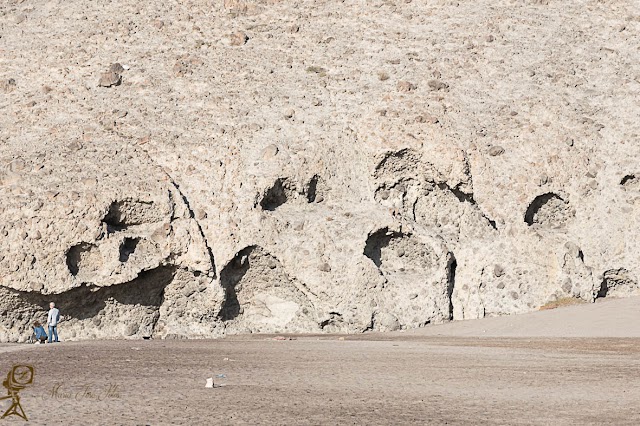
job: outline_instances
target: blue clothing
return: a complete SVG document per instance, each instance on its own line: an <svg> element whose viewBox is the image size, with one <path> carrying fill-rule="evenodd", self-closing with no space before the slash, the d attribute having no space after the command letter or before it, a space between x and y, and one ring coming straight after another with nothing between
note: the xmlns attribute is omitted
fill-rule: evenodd
<svg viewBox="0 0 640 426"><path fill-rule="evenodd" d="M55 342L58 342L57 327L58 326L48 326L49 330L48 343L51 343L52 341L52 337L55 337Z"/></svg>
<svg viewBox="0 0 640 426"><path fill-rule="evenodd" d="M39 327L35 327L34 330L36 336L36 340L40 340L43 336L46 339L48 337L43 326L37 326Z"/></svg>

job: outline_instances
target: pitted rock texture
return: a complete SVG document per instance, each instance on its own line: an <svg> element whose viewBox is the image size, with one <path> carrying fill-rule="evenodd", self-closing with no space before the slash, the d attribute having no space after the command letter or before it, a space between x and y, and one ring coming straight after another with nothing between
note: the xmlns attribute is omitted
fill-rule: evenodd
<svg viewBox="0 0 640 426"><path fill-rule="evenodd" d="M527 312L560 298L623 297L640 293L640 186L638 12L629 2L466 2L225 0L172 3L123 1L101 2L23 0L6 2L0 13L0 341L25 341L34 319L42 320L49 301L56 301L64 317L61 338L196 338L248 332L355 332L412 328L446 321Z"/></svg>

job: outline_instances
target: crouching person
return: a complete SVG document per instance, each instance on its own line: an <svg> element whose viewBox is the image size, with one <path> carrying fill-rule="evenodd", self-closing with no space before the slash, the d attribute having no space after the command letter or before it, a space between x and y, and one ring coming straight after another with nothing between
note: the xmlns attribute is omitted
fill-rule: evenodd
<svg viewBox="0 0 640 426"><path fill-rule="evenodd" d="M35 336L35 344L39 344L44 343L47 341L48 337L46 332L44 328L40 322L36 321L33 324Z"/></svg>

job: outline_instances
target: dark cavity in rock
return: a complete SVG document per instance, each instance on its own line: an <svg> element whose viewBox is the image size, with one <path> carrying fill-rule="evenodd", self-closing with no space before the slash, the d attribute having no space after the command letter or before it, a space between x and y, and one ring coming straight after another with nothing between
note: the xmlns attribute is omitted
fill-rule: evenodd
<svg viewBox="0 0 640 426"><path fill-rule="evenodd" d="M627 297L637 293L639 289L638 282L631 275L629 271L623 268L618 269L613 269L604 272L600 289L597 295L598 298L611 297Z"/></svg>
<svg viewBox="0 0 640 426"><path fill-rule="evenodd" d="M267 190L259 204L263 210L273 211L288 201L289 197L290 187L289 189L290 184L286 178L278 178L274 183L274 185Z"/></svg>
<svg viewBox="0 0 640 426"><path fill-rule="evenodd" d="M640 190L640 176L634 174L630 174L625 176L624 177L621 181L620 184L624 189L639 190Z"/></svg>
<svg viewBox="0 0 640 426"><path fill-rule="evenodd" d="M364 251L364 255L371 259L378 268L380 268L382 264L382 249L388 246L393 239L398 238L402 238L403 234L396 232L388 231L388 228L383 228L370 235L367 240Z"/></svg>
<svg viewBox="0 0 640 426"><path fill-rule="evenodd" d="M111 204L107 213L103 220L107 226L109 232L115 232L124 230L131 226L155 222L160 219L153 209L153 202L147 202L126 200L124 201L116 201Z"/></svg>
<svg viewBox="0 0 640 426"><path fill-rule="evenodd" d="M242 279L249 269L249 258L256 246L249 246L238 252L229 264L223 268L220 274L220 282L225 291L225 300L221 310L219 316L222 321L227 321L232 320L240 315L240 304L237 297L237 291L236 286Z"/></svg>
<svg viewBox="0 0 640 426"><path fill-rule="evenodd" d="M140 238L130 238L126 237L123 241L120 246L119 251L119 258L120 262L128 262L129 258L135 251L137 246L140 241Z"/></svg>
<svg viewBox="0 0 640 426"><path fill-rule="evenodd" d="M546 193L536 197L531 203L527 209L525 215L524 220L529 226L537 224L555 228L564 226L569 218L572 214L569 209L568 202L555 193Z"/></svg>
<svg viewBox="0 0 640 426"><path fill-rule="evenodd" d="M80 244L73 246L68 250L66 260L67 265L70 272L75 277L79 272L80 268L80 264L84 256L83 255L88 253L88 252L96 247L95 245L88 243L80 243Z"/></svg>

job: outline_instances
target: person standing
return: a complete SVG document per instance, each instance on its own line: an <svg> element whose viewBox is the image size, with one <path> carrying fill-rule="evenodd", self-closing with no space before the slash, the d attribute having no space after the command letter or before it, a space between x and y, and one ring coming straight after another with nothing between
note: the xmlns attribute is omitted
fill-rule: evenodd
<svg viewBox="0 0 640 426"><path fill-rule="evenodd" d="M50 305L50 309L48 313L48 318L47 322L49 331L48 338L48 343L52 343L52 337L55 337L55 342L58 342L57 326L60 320L60 314L59 310L55 307L55 303L51 301Z"/></svg>

